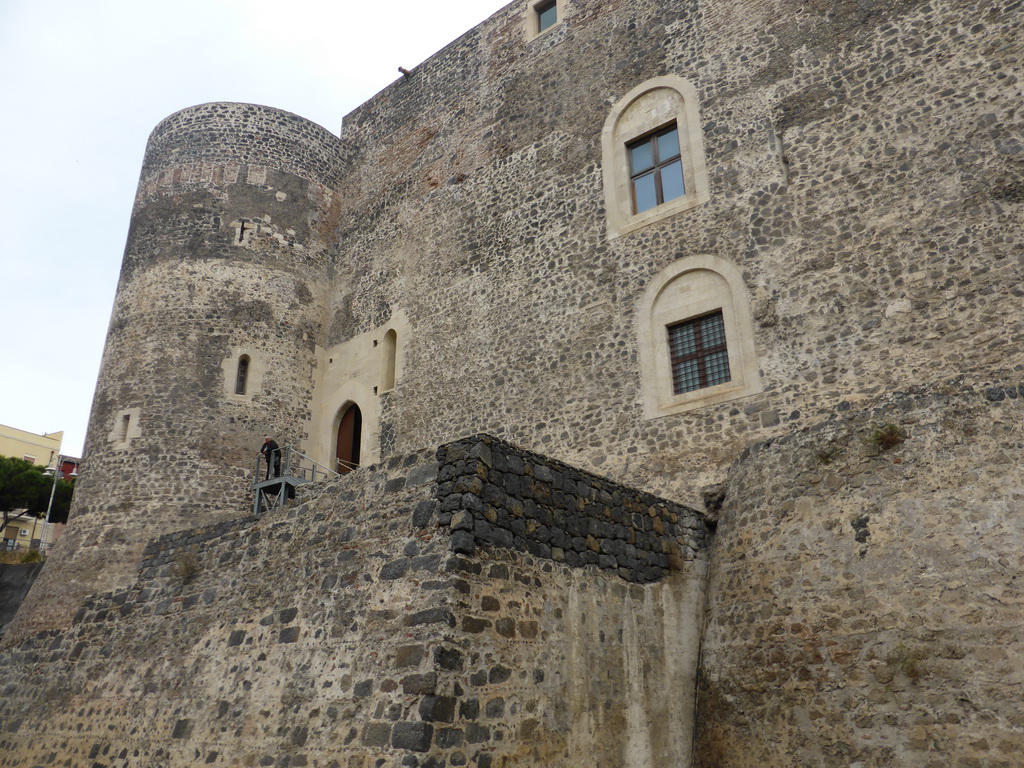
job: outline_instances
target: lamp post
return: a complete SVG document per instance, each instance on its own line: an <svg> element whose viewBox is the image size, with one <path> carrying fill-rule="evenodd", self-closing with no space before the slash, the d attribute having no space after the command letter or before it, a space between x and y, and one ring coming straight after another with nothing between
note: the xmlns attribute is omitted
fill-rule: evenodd
<svg viewBox="0 0 1024 768"><path fill-rule="evenodd" d="M50 519L57 483L61 478L62 473L63 455L57 454L55 466L47 468L44 472L45 475L53 477L53 481L44 524L42 536L40 542L40 550L44 549L43 540L47 538L50 528ZM68 476L73 477L77 477L77 469L74 469ZM46 540L47 547L51 543Z"/></svg>

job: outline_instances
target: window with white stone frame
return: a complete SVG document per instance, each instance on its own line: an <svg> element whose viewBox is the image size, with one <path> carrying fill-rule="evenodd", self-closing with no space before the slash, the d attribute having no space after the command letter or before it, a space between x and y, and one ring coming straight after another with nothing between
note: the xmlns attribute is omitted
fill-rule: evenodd
<svg viewBox="0 0 1024 768"><path fill-rule="evenodd" d="M120 410L114 414L112 428L107 437L107 441L113 444L114 449L124 449L130 447L132 440L141 435L140 421L141 409L136 407Z"/></svg>
<svg viewBox="0 0 1024 768"><path fill-rule="evenodd" d="M661 271L652 279L638 306L638 329L644 418L657 418L751 395L762 390L754 348L753 330L747 290L739 270L727 260L709 255L695 255L678 260Z"/></svg>
<svg viewBox="0 0 1024 768"><path fill-rule="evenodd" d="M602 134L603 170L609 238L615 238L707 202L710 198L696 90L690 82L678 76L666 75L648 81L633 89L619 100L608 115Z"/></svg>
<svg viewBox="0 0 1024 768"><path fill-rule="evenodd" d="M545 33L559 25L563 20L567 0L528 0L526 7L526 32L527 40L531 40Z"/></svg>
<svg viewBox="0 0 1024 768"><path fill-rule="evenodd" d="M235 347L230 355L222 359L221 365L223 380L223 394L228 402L239 403L249 403L260 393L267 363L265 357L253 348Z"/></svg>

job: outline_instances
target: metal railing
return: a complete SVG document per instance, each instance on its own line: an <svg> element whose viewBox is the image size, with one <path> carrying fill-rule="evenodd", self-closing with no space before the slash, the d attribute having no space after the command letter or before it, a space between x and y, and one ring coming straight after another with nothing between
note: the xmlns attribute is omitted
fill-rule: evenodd
<svg viewBox="0 0 1024 768"><path fill-rule="evenodd" d="M271 458L262 454L257 455L252 485L255 492L253 514L259 514L263 511L286 506L288 498L295 498L297 485L332 479L358 466L339 460L339 466L345 467L344 472L338 472L324 466L297 450L287 446L282 451L282 459L279 472L275 475L269 465ZM266 467L263 463L264 459L269 463Z"/></svg>
<svg viewBox="0 0 1024 768"><path fill-rule="evenodd" d="M282 451L282 459L279 477L293 478L301 482L315 482L333 478L342 474L319 463L292 447L286 446ZM264 464L264 455L257 455L253 482L254 486L259 483L272 478L272 474Z"/></svg>

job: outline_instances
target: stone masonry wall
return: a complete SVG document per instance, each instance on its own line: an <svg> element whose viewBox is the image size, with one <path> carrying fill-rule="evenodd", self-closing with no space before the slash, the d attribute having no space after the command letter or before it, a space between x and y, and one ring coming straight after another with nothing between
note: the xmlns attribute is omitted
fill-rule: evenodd
<svg viewBox="0 0 1024 768"><path fill-rule="evenodd" d="M692 510L639 491L624 488L608 480L533 453L526 452L484 435L444 445L439 451L439 475L440 523L453 529L452 545L455 552L472 555L480 544L514 549L573 566L592 564L614 572L627 581L645 583L659 580L684 561L693 561L707 545L708 531L702 518Z"/></svg>
<svg viewBox="0 0 1024 768"><path fill-rule="evenodd" d="M294 116L254 105L202 105L167 119L150 139L69 527L5 638L0 764L418 766L687 766L692 685L701 625L705 530L697 515L608 481L695 505L704 486L725 482L704 633L696 763L703 766L1000 766L1019 763L1020 571L1020 372L1024 369L1021 0L569 0L558 28L526 41L522 2L512 3L346 117L342 140ZM760 394L654 418L642 413L638 304L654 277L671 265L707 254L733 265L748 296ZM329 445L335 425L311 419L318 353L380 328L401 314L401 372L381 402L378 440L388 461L312 492L301 511L216 526L247 506L245 477L262 434L274 432L281 443ZM609 112L631 89L666 73L689 79L697 93L710 193L708 202L611 240L606 229L601 132ZM267 386L239 400L224 374L243 350L257 362ZM110 562L136 563L148 538L181 530L152 551L140 582ZM532 450L523 452L463 435L491 433ZM125 411L138 416L125 441L116 432ZM415 449L460 440L438 458ZM86 593L104 592L70 625Z"/></svg>
<svg viewBox="0 0 1024 768"><path fill-rule="evenodd" d="M871 411L838 417L821 426L752 447L729 474L712 556L698 708L697 765L706 768L780 766L944 768L949 767L1016 768L1024 751L1024 719L1019 705L1024 655L1020 634L1024 530L1020 523L1024 486L1019 455L1024 443L1024 385L907 390Z"/></svg>
<svg viewBox="0 0 1024 768"><path fill-rule="evenodd" d="M164 535L147 546L135 585L88 599L68 629L45 631L0 655L3 683L0 704L0 766L80 764L106 768L209 765L332 766L355 768L414 766L528 766L551 760L565 766L638 766L654 754L678 765L687 765L704 567L698 550L656 583L630 584L611 570L569 565L509 549L480 546L472 557L455 554L445 518L438 492L439 462L429 450L363 469L304 493L299 506ZM446 457L488 446L525 462L545 461L481 436L437 451ZM684 532L676 548L687 550Z"/></svg>
<svg viewBox="0 0 1024 768"><path fill-rule="evenodd" d="M500 548L480 548L472 559L456 559L452 564L462 578L452 606L457 618L451 652L439 665L436 698L424 705L435 723L436 765L474 764L506 768L565 766L572 768L647 768L652 765L691 766L695 679L703 598L704 559L693 560L654 584L625 583L611 571L573 567Z"/></svg>
<svg viewBox="0 0 1024 768"><path fill-rule="evenodd" d="M43 563L14 564L0 563L0 634L2 634L7 625L13 618L39 573Z"/></svg>
<svg viewBox="0 0 1024 768"><path fill-rule="evenodd" d="M236 514L249 504L249 483L263 434L273 434L281 445L298 444L305 437L325 295L326 244L333 193L343 159L340 141L318 126L288 113L254 105L221 104L192 107L166 119L150 137L92 410L85 452L87 458L77 487L67 535L33 589L33 596L10 629L16 638L43 627L64 625L87 593L128 587L146 539L169 531L194 527ZM250 357L246 395L235 396L235 373L242 354Z"/></svg>
<svg viewBox="0 0 1024 768"><path fill-rule="evenodd" d="M667 497L698 503L700 486L719 481L747 444L825 420L838 409L865 404L908 383L938 382L969 371L979 387L1004 381L1020 362L1021 302L1021 71L1018 0L861 3L782 0L718 0L714 2L573 0L558 30L526 42L522 22L525 3L511 4L346 117L342 134L353 149L353 168L340 213L336 251L340 280L331 307L334 340L376 326L397 306L407 311L414 334L407 340L404 373L385 405L384 423L396 451L482 431ZM657 419L642 417L636 305L655 274L679 259L709 253L736 265L750 294L755 350L764 393ZM612 241L606 237L600 134L610 108L629 90L665 72L689 78L698 92L711 195L710 202Z"/></svg>

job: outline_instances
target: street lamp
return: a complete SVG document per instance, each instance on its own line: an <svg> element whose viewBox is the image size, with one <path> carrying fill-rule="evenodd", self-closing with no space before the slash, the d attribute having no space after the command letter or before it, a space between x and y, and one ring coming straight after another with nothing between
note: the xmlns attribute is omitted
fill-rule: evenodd
<svg viewBox="0 0 1024 768"><path fill-rule="evenodd" d="M63 460L63 456L58 454L56 458L56 462L55 466L48 467L44 472L45 475L53 477L53 481L44 524L43 533L43 539L47 538L49 531L51 511L55 495L55 491L58 480L61 479ZM76 466L68 476L71 477L78 477L77 468ZM42 539L40 545L40 549L44 549ZM46 541L47 546L52 542Z"/></svg>

